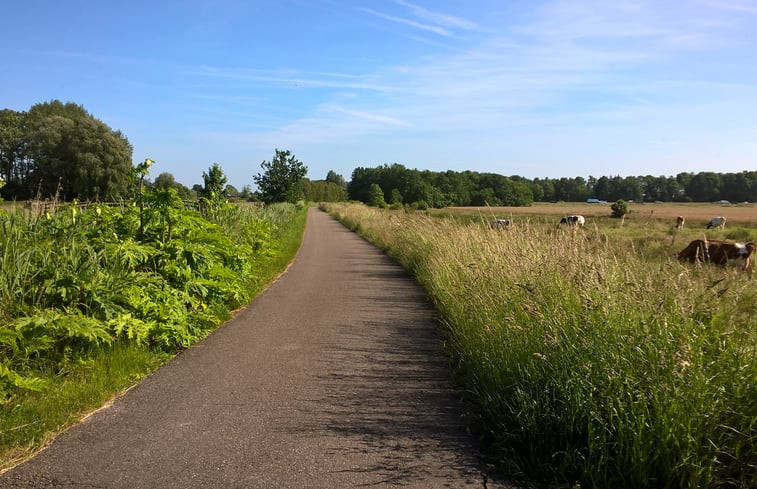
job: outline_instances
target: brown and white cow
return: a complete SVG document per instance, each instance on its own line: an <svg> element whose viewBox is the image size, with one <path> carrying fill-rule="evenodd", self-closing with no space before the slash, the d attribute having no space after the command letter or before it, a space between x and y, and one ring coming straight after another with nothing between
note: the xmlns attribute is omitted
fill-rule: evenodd
<svg viewBox="0 0 757 489"><path fill-rule="evenodd" d="M676 228L679 229L683 229L685 222L685 217L683 216L679 216L677 217L677 221Z"/></svg>
<svg viewBox="0 0 757 489"><path fill-rule="evenodd" d="M754 242L744 243L732 243L716 240L706 240L698 239L693 241L683 250L677 254L678 260L694 262L698 261L714 263L720 265L726 265L731 261L743 261L742 270L746 271L751 278L752 272L752 256L754 255L756 247Z"/></svg>

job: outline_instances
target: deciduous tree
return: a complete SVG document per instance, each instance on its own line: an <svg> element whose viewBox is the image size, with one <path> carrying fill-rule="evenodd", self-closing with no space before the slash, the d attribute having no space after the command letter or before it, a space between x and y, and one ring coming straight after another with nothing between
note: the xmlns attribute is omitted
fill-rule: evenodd
<svg viewBox="0 0 757 489"><path fill-rule="evenodd" d="M378 184L374 183L375 184L371 184L369 191L369 196L368 205L385 208L387 204L384 197L384 192Z"/></svg>
<svg viewBox="0 0 757 489"><path fill-rule="evenodd" d="M221 167L218 163L213 163L207 172L203 172L203 177L204 185L202 189L201 197L202 197L209 201L220 201L226 199L225 189L226 187L227 179Z"/></svg>
<svg viewBox="0 0 757 489"><path fill-rule="evenodd" d="M301 162L288 150L284 151L276 149L274 158L269 162L264 160L261 164L263 172L253 176L254 181L258 187L262 199L265 203L282 202L296 203L300 196L300 183L307 173L307 167Z"/></svg>
<svg viewBox="0 0 757 489"><path fill-rule="evenodd" d="M346 182L343 176L338 174L334 170L330 170L327 174L325 181L328 182L333 183L341 187L346 189Z"/></svg>
<svg viewBox="0 0 757 489"><path fill-rule="evenodd" d="M82 200L96 198L107 199L116 198L126 193L130 187L132 168L132 147L121 131L115 131L88 113L82 106L72 103L63 103L58 100L34 105L27 114L24 134L27 156L32 160L32 168L26 188L37 189L44 195L55 194L60 183L63 198L67 200L77 198Z"/></svg>

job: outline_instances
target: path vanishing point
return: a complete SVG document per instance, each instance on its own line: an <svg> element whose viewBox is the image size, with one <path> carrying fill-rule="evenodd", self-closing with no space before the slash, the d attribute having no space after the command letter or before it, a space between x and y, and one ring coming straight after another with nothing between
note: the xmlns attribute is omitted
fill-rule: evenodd
<svg viewBox="0 0 757 489"><path fill-rule="evenodd" d="M111 404L65 432L37 456L0 476L0 488L309 488L400 487L417 488L500 487L486 478L475 442L466 431L465 409L452 387L451 374L443 354L434 312L422 289L386 255L318 209L310 210L302 247L288 271L226 324L152 374Z"/></svg>

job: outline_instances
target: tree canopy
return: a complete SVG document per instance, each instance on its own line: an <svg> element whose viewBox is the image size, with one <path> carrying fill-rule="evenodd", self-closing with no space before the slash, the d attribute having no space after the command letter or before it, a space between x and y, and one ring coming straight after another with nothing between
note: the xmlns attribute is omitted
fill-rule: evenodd
<svg viewBox="0 0 757 489"><path fill-rule="evenodd" d="M450 171L442 172L421 171L407 168L396 163L373 168L358 167L353 171L352 178L347 187L349 198L367 203L376 201L374 183L383 193L383 201L397 204L401 202L409 204L419 202L438 208L453 205L461 206L474 205L510 205L514 206L531 205L533 198L531 190L524 182L493 173L461 172Z"/></svg>
<svg viewBox="0 0 757 489"><path fill-rule="evenodd" d="M347 184L343 176L337 173L333 170L329 170L325 179L326 182L335 184L341 187L346 189Z"/></svg>
<svg viewBox="0 0 757 489"><path fill-rule="evenodd" d="M218 163L213 163L207 172L203 172L202 178L203 176L204 185L200 194L201 197L209 201L215 201L224 200L226 197L225 188L226 190L227 179L221 167Z"/></svg>
<svg viewBox="0 0 757 489"><path fill-rule="evenodd" d="M198 194L184 185L176 181L174 175L168 172L164 172L159 174L152 183L152 187L156 189L167 189L171 188L176 190L179 197L183 200L196 200Z"/></svg>
<svg viewBox="0 0 757 489"><path fill-rule="evenodd" d="M295 203L300 198L301 190L301 183L307 172L307 167L301 162L288 150L284 151L276 149L274 158L269 162L264 160L261 164L263 172L252 176L258 188L264 203L283 202Z"/></svg>
<svg viewBox="0 0 757 489"><path fill-rule="evenodd" d="M480 173L471 171L457 172L453 171L435 172L410 169L398 163L371 168L357 167L353 172L351 180L347 185L348 198L368 203L374 197L370 193L371 186L376 183L384 194L384 200L391 203L401 202L408 204L423 202L433 207L482 205L527 206L536 201L543 202L558 201L581 202L591 198L612 202L619 200L629 201L708 202L727 200L735 202L757 202L757 172L751 171L721 174L710 172L692 173L681 173L676 176L603 176L599 178L567 177L530 180L519 176L507 176L491 173Z"/></svg>
<svg viewBox="0 0 757 489"><path fill-rule="evenodd" d="M347 200L346 182L343 176L338 174L331 169L327 175L325 180L310 180L304 177L301 182L301 186L302 196L304 200L314 202L337 202Z"/></svg>
<svg viewBox="0 0 757 489"><path fill-rule="evenodd" d="M0 112L0 175L8 182L3 194L8 197L24 199L39 195L46 197L58 194L61 199L109 199L118 197L128 192L131 180L132 164L132 148L125 136L91 115L80 105L54 100L32 106L28 112L18 112L7 109Z"/></svg>
<svg viewBox="0 0 757 489"><path fill-rule="evenodd" d="M321 180L306 180L307 167L289 152L276 149L273 160L262 162L262 172L253 176L258 192L243 188L240 193L227 184L226 177L217 162L203 175L204 185L195 185L191 191L175 181L171 174L160 174L154 184L155 188L174 188L183 199L192 199L196 193L207 199L225 199L227 189L245 199L259 198L265 202L296 201L301 198L314 201L335 201L347 198L369 202L372 184L379 185L384 201L395 205L419 203L434 207L477 205L527 206L536 201L584 201L591 198L612 202L619 200L631 201L710 202L725 200L736 202L757 202L757 171L681 173L674 176L621 176L541 178L528 179L522 177L472 171L453 171L437 172L407 168L400 164L355 168L349 182L332 170ZM63 200L109 200L128 195L133 182L132 147L121 131L114 130L75 103L53 100L33 105L28 111L0 110L0 178L4 185L0 190L0 198L22 200L38 196L45 198L56 196Z"/></svg>

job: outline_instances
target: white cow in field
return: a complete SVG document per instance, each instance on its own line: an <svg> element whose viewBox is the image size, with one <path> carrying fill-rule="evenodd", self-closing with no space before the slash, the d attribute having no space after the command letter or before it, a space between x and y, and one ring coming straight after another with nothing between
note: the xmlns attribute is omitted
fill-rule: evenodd
<svg viewBox="0 0 757 489"><path fill-rule="evenodd" d="M585 223L585 218L581 215L571 215L562 218L559 224L566 224L570 226L578 226L583 227Z"/></svg>
<svg viewBox="0 0 757 489"><path fill-rule="evenodd" d="M491 229L495 229L495 230L508 228L510 225L510 220L506 219L494 219L490 224Z"/></svg>
<svg viewBox="0 0 757 489"><path fill-rule="evenodd" d="M707 224L706 229L714 228L715 227L719 227L723 229L726 223L726 218L722 216L718 216L716 217L715 217Z"/></svg>

